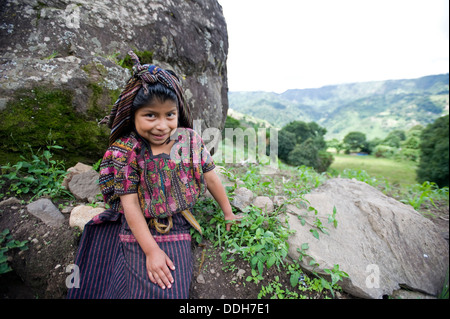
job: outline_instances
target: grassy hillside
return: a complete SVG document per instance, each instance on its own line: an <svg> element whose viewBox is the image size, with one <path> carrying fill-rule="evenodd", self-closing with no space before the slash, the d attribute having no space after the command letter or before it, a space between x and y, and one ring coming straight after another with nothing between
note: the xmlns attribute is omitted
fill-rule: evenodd
<svg viewBox="0 0 450 319"><path fill-rule="evenodd" d="M296 120L307 122L314 121L327 129L326 139L336 138L341 140L348 132L359 131L364 132L369 140L376 137L383 138L391 131L397 129L407 129L418 124L425 125L432 122L437 118L449 113L449 74L442 74L423 77L416 79L380 81L327 86L315 89L289 90L281 94L266 92L229 92L229 102L230 108L239 112L263 119L280 128L291 121Z"/></svg>
<svg viewBox="0 0 450 319"><path fill-rule="evenodd" d="M366 171L371 176L381 179L385 179L392 185L397 185L404 187L417 183L416 180L416 162L398 161L391 159L381 158L377 158L373 156L361 156L338 154L333 154L334 158L334 161L330 167L331 170L335 170L340 173L344 172L344 170L353 170L357 171L362 170Z"/></svg>

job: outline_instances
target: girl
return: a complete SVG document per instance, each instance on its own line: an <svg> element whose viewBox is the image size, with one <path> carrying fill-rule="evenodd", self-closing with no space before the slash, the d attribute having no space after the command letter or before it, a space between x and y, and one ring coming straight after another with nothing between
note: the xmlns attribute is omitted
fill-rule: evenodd
<svg viewBox="0 0 450 319"><path fill-rule="evenodd" d="M103 158L100 168L99 184L106 202L111 208L96 216L85 226L75 263L79 268L79 285L69 289L68 298L188 298L193 265L192 258L190 228L194 226L201 234L201 228L192 213L192 208L198 198L207 188L219 204L228 222L237 219L233 213L224 189L214 170L215 165L202 140L192 128L191 115L178 79L173 72L150 65L141 65L136 55L130 50L130 55L134 61L133 74L114 106L109 117L109 124L111 128L110 145ZM232 226L227 223L227 230Z"/></svg>

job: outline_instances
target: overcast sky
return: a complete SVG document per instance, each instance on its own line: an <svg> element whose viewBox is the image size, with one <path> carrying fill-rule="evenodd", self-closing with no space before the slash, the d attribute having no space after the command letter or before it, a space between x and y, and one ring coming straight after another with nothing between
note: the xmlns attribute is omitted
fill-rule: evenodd
<svg viewBox="0 0 450 319"><path fill-rule="evenodd" d="M228 83L230 91L270 91L281 93L288 89L312 88L335 84L379 80L414 78L434 74L449 73L449 0L218 0L222 6L227 24L229 41L228 68Z"/></svg>

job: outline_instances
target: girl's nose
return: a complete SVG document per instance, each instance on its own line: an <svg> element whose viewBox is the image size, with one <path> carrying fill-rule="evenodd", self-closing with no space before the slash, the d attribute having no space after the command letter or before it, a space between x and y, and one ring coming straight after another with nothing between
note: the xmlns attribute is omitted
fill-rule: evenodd
<svg viewBox="0 0 450 319"><path fill-rule="evenodd" d="M157 130L161 130L162 131L166 130L168 126L165 120L163 119L162 119L158 121L155 127Z"/></svg>

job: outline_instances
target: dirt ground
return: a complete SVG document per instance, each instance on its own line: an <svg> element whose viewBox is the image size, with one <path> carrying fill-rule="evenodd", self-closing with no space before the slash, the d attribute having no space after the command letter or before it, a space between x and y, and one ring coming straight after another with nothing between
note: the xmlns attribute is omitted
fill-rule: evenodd
<svg viewBox="0 0 450 319"><path fill-rule="evenodd" d="M0 275L0 299L60 299L65 298L67 291L65 282L71 272L65 268L73 263L81 234L79 230L75 230L70 227L68 222L69 214L65 215L66 221L61 227L56 229L48 226L27 212L25 204L15 203L0 206L0 229L9 229L14 240L28 240L28 249L24 251L13 249L8 252L9 263L13 271ZM258 283L246 281L247 276L251 275L251 269L249 263L238 259L231 264L223 264L220 254L221 248L213 247L212 243L206 241L203 245L192 244L194 263L194 268L190 295L190 299L257 299L262 284L266 285L278 275L281 284L286 287L290 287L288 275L283 272L279 272L275 266L264 273L264 280ZM326 295L332 297L328 291L322 294L310 295L309 298L322 298ZM339 293L338 296L342 298L352 298L344 293Z"/></svg>
<svg viewBox="0 0 450 319"><path fill-rule="evenodd" d="M9 229L14 239L23 241L28 239L28 250L22 251L16 249L8 251L9 263L14 270L0 276L0 299L60 299L65 298L66 290L65 280L71 272L65 268L73 263L81 233L77 230L69 227L69 214L65 215L66 221L61 227L56 229L48 226L27 212L26 205L19 202L14 202L7 205L0 206L0 230ZM220 254L223 248L213 246L211 242L206 242L201 246L192 243L194 262L194 273L192 281L190 299L256 299L261 289L261 285L266 285L277 276L283 288L287 288L292 291L289 281L289 276L285 271L280 271L274 266L263 274L264 280L258 283L246 281L247 276L251 275L251 269L249 263L238 259L231 264L223 264ZM438 209L426 208L432 214L426 214L437 226L439 231L448 241L449 223L449 209L447 205L438 205ZM314 299L320 299L331 296L328 290L321 293L315 292L305 296ZM345 292L337 292L336 297L340 299L354 299Z"/></svg>

